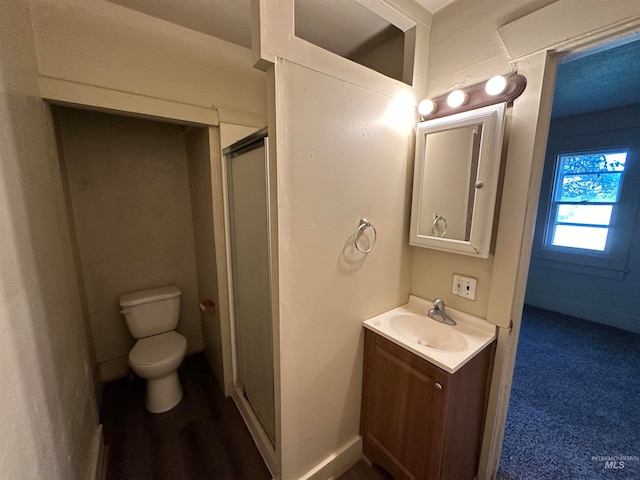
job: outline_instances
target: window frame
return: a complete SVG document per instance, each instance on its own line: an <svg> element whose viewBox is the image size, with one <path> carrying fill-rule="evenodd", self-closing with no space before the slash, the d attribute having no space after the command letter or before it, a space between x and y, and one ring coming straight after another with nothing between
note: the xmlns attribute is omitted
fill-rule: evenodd
<svg viewBox="0 0 640 480"><path fill-rule="evenodd" d="M555 154L552 182L544 235L542 249L570 254L594 257L610 257L615 253L616 237L619 233L619 225L618 221L619 207L622 198L622 194L627 176L627 162L630 156L631 146L606 147L605 148L563 151ZM557 200L559 190L561 190L564 176L560 171L563 165L562 157L596 154L606 155L613 153L626 153L624 171L610 173L620 173L621 175L615 202L594 202L586 201L574 202ZM560 205L585 205L604 206L609 204L612 208L608 225L586 224L566 224L594 228L607 229L607 237L604 250L600 250L552 244L557 225L564 224L557 221Z"/></svg>
<svg viewBox="0 0 640 480"><path fill-rule="evenodd" d="M531 262L532 266L543 267L586 275L591 275L620 280L625 278L627 259L629 254L639 198L636 189L624 189L623 185L633 184L638 181L637 161L640 156L640 150L637 144L618 138L619 142L612 142L604 136L595 133L588 141L583 135L560 136L556 138L549 138L542 183L549 186L547 194L540 197ZM551 210L554 203L555 184L557 177L558 160L562 155L610 152L627 151L627 156L623 178L620 188L617 205L613 210L609 225L610 232L605 251L558 246L546 247L553 232L549 225L553 226L556 212Z"/></svg>

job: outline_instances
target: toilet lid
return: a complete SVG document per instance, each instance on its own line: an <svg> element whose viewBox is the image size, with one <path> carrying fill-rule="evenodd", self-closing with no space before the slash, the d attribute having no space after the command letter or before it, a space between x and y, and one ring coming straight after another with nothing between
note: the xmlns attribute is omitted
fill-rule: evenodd
<svg viewBox="0 0 640 480"><path fill-rule="evenodd" d="M185 337L174 331L171 331L149 337L139 339L132 349L129 355L129 361L141 366L145 366L160 364L171 360L176 357L185 353L187 344Z"/></svg>

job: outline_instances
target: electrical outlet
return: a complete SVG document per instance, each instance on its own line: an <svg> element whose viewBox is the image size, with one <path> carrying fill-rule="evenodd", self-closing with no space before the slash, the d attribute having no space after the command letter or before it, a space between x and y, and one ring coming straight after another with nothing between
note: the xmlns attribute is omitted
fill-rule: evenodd
<svg viewBox="0 0 640 480"><path fill-rule="evenodd" d="M452 293L454 294L470 300L475 300L476 289L477 285L477 279L471 277L467 277L459 274L454 274L453 279L453 284Z"/></svg>

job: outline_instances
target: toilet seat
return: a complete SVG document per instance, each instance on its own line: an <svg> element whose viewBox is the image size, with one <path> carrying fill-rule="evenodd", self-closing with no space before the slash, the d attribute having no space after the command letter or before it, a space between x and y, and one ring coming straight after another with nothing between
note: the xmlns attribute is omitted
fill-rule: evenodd
<svg viewBox="0 0 640 480"><path fill-rule="evenodd" d="M185 337L174 331L170 331L164 333L139 339L130 352L129 357L129 361L137 366L146 367L159 366L172 361L186 352L187 341Z"/></svg>

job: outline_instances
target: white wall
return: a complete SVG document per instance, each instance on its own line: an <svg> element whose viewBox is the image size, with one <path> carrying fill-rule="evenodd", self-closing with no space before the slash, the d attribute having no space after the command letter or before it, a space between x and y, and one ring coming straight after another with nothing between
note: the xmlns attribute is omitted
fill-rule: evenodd
<svg viewBox="0 0 640 480"><path fill-rule="evenodd" d="M508 73L518 68L527 68L528 59L522 60L519 65L511 58L509 50L524 51L524 46L539 45L561 50L560 42L567 43L587 31L596 42L598 29L637 20L638 3L633 0L623 0L605 5L601 2L588 0L525 0L518 2L507 0L490 0L479 2L472 0L458 0L436 13L433 18L428 69L427 96L432 97L447 93L455 88L483 81L494 75ZM486 260L461 257L457 255L427 249L413 248L411 292L417 295L429 298L441 295L447 304L484 318L491 316L489 303L491 289L495 286L494 243L491 256ZM452 277L455 272L478 278L476 300L472 302L451 294ZM507 131L520 142L522 128L519 124L523 117L507 123ZM530 172L527 162L529 158L518 158L523 169L513 165L515 176L528 176ZM519 245L523 231L512 231L512 238L518 240L511 245ZM495 223L509 223L516 217L509 216L508 222L499 217ZM491 319L499 324L505 325L505 319ZM505 272L510 266L501 264L498 268ZM520 34L528 26L527 35ZM507 176L505 182L514 181ZM523 212L515 212L522 218ZM509 118L514 113L507 111ZM559 25L571 26L566 29ZM521 23L517 20L526 17ZM527 115L533 112L522 111Z"/></svg>
<svg viewBox="0 0 640 480"><path fill-rule="evenodd" d="M220 145L221 149L225 149L225 148L259 130L256 128L226 123L221 122L219 131L220 137ZM265 126L266 124L266 118L265 120Z"/></svg>
<svg viewBox="0 0 640 480"><path fill-rule="evenodd" d="M182 291L178 331L187 337L189 352L202 349L202 335L198 307L198 288L189 178L183 126L83 110L59 108L56 115L64 167L67 171L68 184L81 263L90 321L98 361L105 381L126 371L126 359L134 341L119 310L118 299L123 293L176 284Z"/></svg>
<svg viewBox="0 0 640 480"><path fill-rule="evenodd" d="M427 87L427 97L434 97L448 92L459 86L471 85L495 75L509 73L514 69L497 31L500 23L522 12L538 8L549 1L527 0L515 3L509 0L495 0L480 2L469 0L458 0L457 2L437 12L433 17ZM411 293L426 298L442 297L446 304L486 319L493 266L493 254L487 259L481 259L428 249L413 247ZM451 294L454 273L467 275L478 279L475 302Z"/></svg>
<svg viewBox="0 0 640 480"><path fill-rule="evenodd" d="M640 25L640 4L635 0L604 3L590 0L549 0L514 2L506 0L489 0L485 2L459 0L435 14L432 27L432 47L430 54L428 94L432 96L445 93L458 84L471 84L484 80L497 73L506 73L516 68L528 78L528 85L522 96L515 101L511 114L502 196L498 218L494 256L485 261L461 260L453 256L415 249L413 259L412 291L418 293L414 280L429 288L420 288L420 292L431 297L438 289L450 289L451 275L457 271L478 277L477 306L461 304L457 308L479 314L502 328L498 330L498 340L479 473L480 480L494 478L499 460L520 323L531 245L531 237L537 204L551 103L554 68L547 51L565 51L638 29ZM434 282L428 279L428 273L417 273L428 267L440 281ZM513 319L513 331L507 329Z"/></svg>
<svg viewBox="0 0 640 480"><path fill-rule="evenodd" d="M409 257L408 236L409 202L412 167L412 127L389 121L389 112L399 108L392 99L280 59L275 66L276 104L275 138L277 155L279 289L282 479L305 478L331 458L359 441L360 392L362 369L362 320L406 302L409 288ZM353 246L354 233L362 216L368 219L377 227L378 239L374 250L367 256L357 252ZM415 110L406 108L402 112L412 120Z"/></svg>
<svg viewBox="0 0 640 480"><path fill-rule="evenodd" d="M350 56L353 60L360 64L368 67L395 79L403 80L404 55L405 47L405 37L402 32L398 31L397 33L371 48L364 51L356 52L356 56ZM407 78L411 78L413 72L408 73Z"/></svg>
<svg viewBox="0 0 640 480"><path fill-rule="evenodd" d="M100 436L91 376L91 365L84 327L60 177L55 156L55 143L50 117L38 95L35 55L27 1L0 2L0 332L0 437L0 469L3 478L77 480L90 478Z"/></svg>
<svg viewBox="0 0 640 480"><path fill-rule="evenodd" d="M640 333L640 318L637 313L640 300L640 283L638 279L640 268L640 250L636 247L640 241L640 211L637 206L640 195L640 170L637 163L640 159L633 154L640 151L640 105L636 105L583 115L554 120L551 124L532 256L532 261L527 284L526 303L550 310ZM590 255L551 255L543 249L544 235L554 177L555 158L558 153L600 148L621 146L629 148L630 154L625 171L619 208L617 227L610 233L609 242L616 241L622 254L621 264L607 268L597 268Z"/></svg>
<svg viewBox="0 0 640 480"><path fill-rule="evenodd" d="M488 0L481 2L470 0L458 0L435 13L433 20L427 84L427 93L431 97L446 93L456 86L470 85L500 73L508 73L515 67L509 63L511 59L496 29L514 19L552 3L558 0L523 0L516 2L509 0Z"/></svg>
<svg viewBox="0 0 640 480"><path fill-rule="evenodd" d="M63 82L61 87L66 94L73 96L69 89L83 93L74 97L79 102L97 102L114 98L103 91L85 90L92 85L112 92L128 92L141 95L124 97L122 107L127 109L149 104L144 100L170 100L176 103L168 108L178 112L183 107L195 106L210 109L218 116L234 123L262 126L266 123L266 109L265 74L253 68L250 50L140 13L103 0L31 0L34 11L33 17L39 73L43 84L48 85L54 80ZM75 85L64 84L74 81Z"/></svg>
<svg viewBox="0 0 640 480"><path fill-rule="evenodd" d="M259 7L260 31L254 31L254 52L259 65L269 69L269 124L271 175L277 195L272 204L272 217L278 224L272 239L274 264L274 321L276 365L276 456L281 464L281 472L275 471L276 479L331 478L357 461L361 453L359 426L362 367L362 320L408 301L410 252L408 241L410 187L413 168L413 129L416 118L416 99L423 95L426 65L416 61L411 87L296 38L293 31L293 1L255 0L254 6ZM395 0L391 2L369 2L371 6L384 10L402 25L416 30L416 57L427 59L430 14L411 1ZM366 258L354 249L353 238L362 216L368 218L378 230L378 244Z"/></svg>

